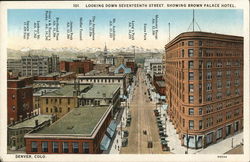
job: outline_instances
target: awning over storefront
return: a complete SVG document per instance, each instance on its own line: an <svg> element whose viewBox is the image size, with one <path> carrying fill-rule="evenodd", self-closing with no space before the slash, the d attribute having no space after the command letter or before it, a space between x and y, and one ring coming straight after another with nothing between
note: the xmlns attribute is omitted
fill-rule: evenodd
<svg viewBox="0 0 250 162"><path fill-rule="evenodd" d="M116 130L117 124L115 121L116 120L112 120L110 123L109 128L114 131Z"/></svg>
<svg viewBox="0 0 250 162"><path fill-rule="evenodd" d="M115 121L113 119L107 129L107 132L108 136L112 139L115 133L117 125Z"/></svg>
<svg viewBox="0 0 250 162"><path fill-rule="evenodd" d="M111 139L105 134L100 144L100 149L104 151L108 150Z"/></svg>
<svg viewBox="0 0 250 162"><path fill-rule="evenodd" d="M109 128L107 128L107 134L111 139L113 137L115 132Z"/></svg>

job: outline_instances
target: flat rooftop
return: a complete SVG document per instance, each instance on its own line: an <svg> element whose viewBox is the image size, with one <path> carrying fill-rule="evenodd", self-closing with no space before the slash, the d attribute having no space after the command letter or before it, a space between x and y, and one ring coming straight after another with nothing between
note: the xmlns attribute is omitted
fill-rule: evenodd
<svg viewBox="0 0 250 162"><path fill-rule="evenodd" d="M36 126L35 121L38 120L38 125L42 124L42 123L51 119L51 115L40 115L33 117L29 119L25 120L22 122L21 122L9 127L11 129L27 128L34 128Z"/></svg>
<svg viewBox="0 0 250 162"><path fill-rule="evenodd" d="M45 75L41 75L38 77L54 77L59 76L57 77L62 77L73 74L75 72L68 72L64 73L56 72L52 72L54 73L50 73Z"/></svg>
<svg viewBox="0 0 250 162"><path fill-rule="evenodd" d="M57 88L43 88L33 93L33 96L42 96L44 94L52 92L57 90L60 88L55 87Z"/></svg>
<svg viewBox="0 0 250 162"><path fill-rule="evenodd" d="M74 85L66 85L57 90L52 92L47 93L43 96L48 97L73 97ZM81 91L90 86L91 85L80 85L80 91Z"/></svg>
<svg viewBox="0 0 250 162"><path fill-rule="evenodd" d="M71 136L79 135L80 136L91 136L92 133L99 124L98 123L102 120L106 113L110 111L109 106L94 107L90 106L85 106L83 107L75 108L67 114L51 125L31 134L33 136L46 135Z"/></svg>
<svg viewBox="0 0 250 162"><path fill-rule="evenodd" d="M81 94L80 96L84 98L112 98L114 93L115 93L120 86L121 85L116 84L110 85L112 84L93 84L93 87L86 92Z"/></svg>

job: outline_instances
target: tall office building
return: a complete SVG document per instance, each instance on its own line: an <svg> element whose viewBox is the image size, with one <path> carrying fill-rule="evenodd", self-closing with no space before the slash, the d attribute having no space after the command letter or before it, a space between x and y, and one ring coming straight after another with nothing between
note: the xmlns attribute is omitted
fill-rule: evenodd
<svg viewBox="0 0 250 162"><path fill-rule="evenodd" d="M199 148L208 146L210 144L215 143L229 136L241 131L243 128L243 37L219 34L203 32L187 32L179 35L165 46L165 71L166 87L166 101L169 106L167 111L171 121L175 128L183 145L193 148Z"/></svg>
<svg viewBox="0 0 250 162"><path fill-rule="evenodd" d="M27 56L23 56L21 57L22 67L22 75L25 76L33 76L46 75L53 72L58 72L59 70L60 65L59 58L57 55L47 56L29 55Z"/></svg>

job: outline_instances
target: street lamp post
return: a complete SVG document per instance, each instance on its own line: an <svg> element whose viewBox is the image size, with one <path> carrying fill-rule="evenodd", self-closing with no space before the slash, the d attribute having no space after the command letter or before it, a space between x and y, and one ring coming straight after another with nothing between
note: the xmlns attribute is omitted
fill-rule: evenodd
<svg viewBox="0 0 250 162"><path fill-rule="evenodd" d="M188 134L188 127L187 129L187 138L186 136L187 143L187 147L186 154L188 154L189 141Z"/></svg>

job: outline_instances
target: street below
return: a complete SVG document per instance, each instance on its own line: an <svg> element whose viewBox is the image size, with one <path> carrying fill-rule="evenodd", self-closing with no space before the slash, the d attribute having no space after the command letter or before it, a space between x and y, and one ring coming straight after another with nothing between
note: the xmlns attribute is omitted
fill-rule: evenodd
<svg viewBox="0 0 250 162"><path fill-rule="evenodd" d="M138 69L137 75L136 78L136 84L133 98L129 106L130 106L130 111L132 119L131 121L131 125L130 126L125 128L126 131L127 129L129 133L128 140L128 144L126 147L122 147L120 154L161 154L168 153L170 152L162 151L158 128L157 129L156 118L153 112L156 106L154 102L150 102L149 97L147 91L147 87L145 83L145 79L146 77L144 73L141 69ZM148 142L152 142L152 148L148 148Z"/></svg>

